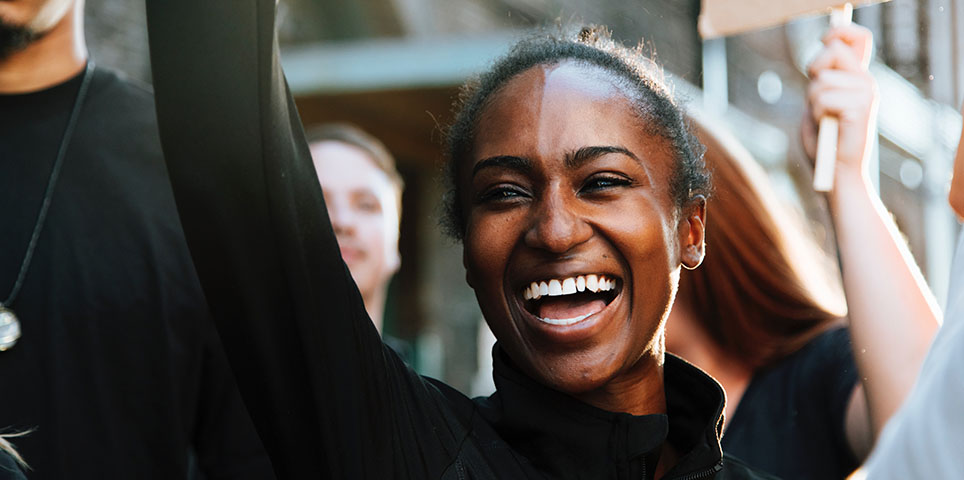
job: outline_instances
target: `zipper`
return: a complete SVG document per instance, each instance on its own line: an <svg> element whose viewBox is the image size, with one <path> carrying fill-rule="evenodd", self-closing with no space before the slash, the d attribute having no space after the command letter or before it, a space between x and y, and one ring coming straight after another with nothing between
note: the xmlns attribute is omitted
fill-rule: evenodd
<svg viewBox="0 0 964 480"><path fill-rule="evenodd" d="M721 461L712 467L702 471L691 473L681 477L677 477L672 480L697 480L711 477L721 471L723 467L723 461L719 460Z"/></svg>

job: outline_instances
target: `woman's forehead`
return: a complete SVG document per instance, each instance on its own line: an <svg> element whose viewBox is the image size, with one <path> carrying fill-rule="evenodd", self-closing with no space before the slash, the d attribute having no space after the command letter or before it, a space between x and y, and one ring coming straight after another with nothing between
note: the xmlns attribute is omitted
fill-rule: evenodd
<svg viewBox="0 0 964 480"><path fill-rule="evenodd" d="M619 76L599 66L575 60L565 60L557 63L536 65L514 76L495 92L487 103L491 105L506 97L513 101L524 99L539 101L547 97L562 95L579 95L591 100L604 101L618 99L629 102L630 91L625 87Z"/></svg>
<svg viewBox="0 0 964 480"><path fill-rule="evenodd" d="M600 67L572 62L530 68L512 79L492 97L481 113L477 123L473 158L478 159L493 155L508 154L516 155L577 149L592 145L618 145L629 149L646 150L653 139L646 132L645 122L640 118L633 103L614 75ZM529 150L507 152L506 149Z"/></svg>
<svg viewBox="0 0 964 480"><path fill-rule="evenodd" d="M544 80L544 90L548 92L577 92L586 97L598 100L606 100L616 98L629 101L629 92L620 83L620 78L615 74L595 65L572 61L568 61L552 66L545 66L541 69Z"/></svg>

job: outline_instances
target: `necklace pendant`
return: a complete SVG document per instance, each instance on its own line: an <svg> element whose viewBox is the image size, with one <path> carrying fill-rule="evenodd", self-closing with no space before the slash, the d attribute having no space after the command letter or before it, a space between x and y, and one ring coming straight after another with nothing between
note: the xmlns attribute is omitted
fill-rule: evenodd
<svg viewBox="0 0 964 480"><path fill-rule="evenodd" d="M0 304L0 352L8 350L13 347L21 336L21 326L19 321L13 311Z"/></svg>

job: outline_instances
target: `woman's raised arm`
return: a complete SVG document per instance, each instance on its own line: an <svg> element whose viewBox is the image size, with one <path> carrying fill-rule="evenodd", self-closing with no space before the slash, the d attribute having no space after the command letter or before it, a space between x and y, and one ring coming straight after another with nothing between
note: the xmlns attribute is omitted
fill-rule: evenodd
<svg viewBox="0 0 964 480"><path fill-rule="evenodd" d="M437 401L439 390L410 371L380 340L339 252L299 119L280 67L274 22L275 0L156 0L147 2L152 67L162 143L186 237L239 387L280 478L388 478L394 473L430 477L450 460L458 431L439 426L443 415Z"/></svg>

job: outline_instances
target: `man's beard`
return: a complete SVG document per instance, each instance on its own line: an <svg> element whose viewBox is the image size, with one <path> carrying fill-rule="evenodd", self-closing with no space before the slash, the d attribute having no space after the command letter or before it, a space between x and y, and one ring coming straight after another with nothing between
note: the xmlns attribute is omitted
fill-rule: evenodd
<svg viewBox="0 0 964 480"><path fill-rule="evenodd" d="M0 61L6 60L11 55L27 47L31 43L41 36L26 26L11 24L0 16Z"/></svg>

